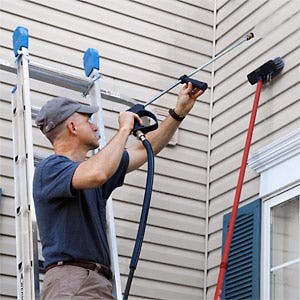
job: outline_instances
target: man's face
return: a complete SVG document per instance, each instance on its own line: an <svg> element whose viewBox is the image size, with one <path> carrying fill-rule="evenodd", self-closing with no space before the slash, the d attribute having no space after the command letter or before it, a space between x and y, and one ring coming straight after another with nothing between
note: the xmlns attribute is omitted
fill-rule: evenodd
<svg viewBox="0 0 300 300"><path fill-rule="evenodd" d="M99 147L99 140L98 142L99 137L98 128L91 122L90 117L89 115L85 114L75 113L75 124L78 136L78 137L81 141L83 143L87 146L90 151Z"/></svg>

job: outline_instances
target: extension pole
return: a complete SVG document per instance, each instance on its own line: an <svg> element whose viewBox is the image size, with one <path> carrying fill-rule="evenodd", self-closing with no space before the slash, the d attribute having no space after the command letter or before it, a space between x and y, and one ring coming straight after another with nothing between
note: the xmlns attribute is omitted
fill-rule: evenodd
<svg viewBox="0 0 300 300"><path fill-rule="evenodd" d="M213 58L207 62L200 66L196 69L187 75L190 77L192 76L224 55L240 45L246 41L247 41L253 38L254 36L255 35L251 32L241 39L236 42L232 45L227 48L221 52ZM152 98L144 104L144 108L145 107L149 105L162 96L168 92L181 83L181 80L178 80L164 90L160 93Z"/></svg>
<svg viewBox="0 0 300 300"><path fill-rule="evenodd" d="M229 256L230 248L231 243L239 204L244 178L248 157L253 132L254 128L257 110L263 81L260 78L257 83L256 92L249 124L248 131L243 154L237 186L232 209L231 217L230 217L228 229L222 257L216 289L215 293L214 300L220 300L221 298L223 284Z"/></svg>

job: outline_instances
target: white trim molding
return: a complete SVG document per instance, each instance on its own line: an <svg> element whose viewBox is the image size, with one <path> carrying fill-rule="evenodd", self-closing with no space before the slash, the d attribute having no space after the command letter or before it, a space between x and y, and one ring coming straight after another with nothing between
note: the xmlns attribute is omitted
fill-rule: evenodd
<svg viewBox="0 0 300 300"><path fill-rule="evenodd" d="M248 166L260 174L260 198L281 189L300 180L300 127L298 129L283 137L265 146L249 156L248 162Z"/></svg>

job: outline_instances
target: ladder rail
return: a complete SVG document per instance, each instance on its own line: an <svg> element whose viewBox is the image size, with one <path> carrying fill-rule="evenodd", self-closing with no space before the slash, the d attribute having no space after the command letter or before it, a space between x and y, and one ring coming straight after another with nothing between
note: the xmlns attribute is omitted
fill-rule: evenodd
<svg viewBox="0 0 300 300"><path fill-rule="evenodd" d="M15 178L16 227L17 253L17 275L18 299L35 299L35 287L33 258L33 241L32 224L37 222L35 220L32 191L33 171L34 173L33 158L32 133L31 128L31 108L29 90L28 52L26 48L22 47L19 55L16 61L17 65L17 76L18 74L17 86L12 93L13 119L14 166Z"/></svg>
<svg viewBox="0 0 300 300"><path fill-rule="evenodd" d="M32 265L33 281L31 284L34 288L33 299L38 300L40 299L39 269L39 265L38 244L38 229L33 198L33 188L34 166L33 138L32 135L32 108L30 94L30 64L28 49L26 48L22 48L23 53L22 59L27 61L27 63L22 62L24 71L23 74L23 94L25 122L25 127L24 125L26 140L26 148L27 162L28 192L28 200L30 207L31 229L31 239L30 244L32 248L31 250L30 257Z"/></svg>
<svg viewBox="0 0 300 300"><path fill-rule="evenodd" d="M107 201L106 207L107 233L107 238L109 246L110 251L110 255L111 267L113 274L113 294L117 300L121 300L122 298L121 283L119 266L118 253L116 238L116 234L114 220L113 206L112 199L111 195ZM90 101L91 105L99 107L99 110L93 116L93 120L97 127L100 134L100 138L99 143L101 149L106 146L105 126L103 109L101 96L100 89L100 78L98 70L94 69L91 73L89 77L92 78L99 78L94 81L89 93L90 97Z"/></svg>

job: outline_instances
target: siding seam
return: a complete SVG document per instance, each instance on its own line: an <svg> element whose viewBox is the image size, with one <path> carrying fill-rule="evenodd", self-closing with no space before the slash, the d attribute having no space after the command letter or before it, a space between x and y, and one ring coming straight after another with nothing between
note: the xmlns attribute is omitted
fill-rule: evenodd
<svg viewBox="0 0 300 300"><path fill-rule="evenodd" d="M204 244L205 242L204 257L204 270L203 280L204 278L203 287L203 300L207 300L207 287L208 265L208 250L209 228L209 212L210 190L210 169L211 147L212 124L213 112L214 86L214 80L215 64L213 61L211 69L211 79L210 100L209 109L208 130L208 134L207 157L207 165L206 188L206 198L205 221L205 239ZM217 0L214 1L213 20L213 25L212 48L212 57L214 57L216 53L216 41L217 19Z"/></svg>

